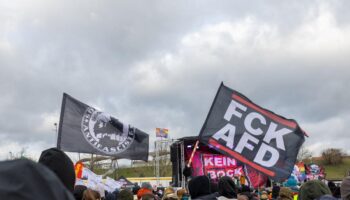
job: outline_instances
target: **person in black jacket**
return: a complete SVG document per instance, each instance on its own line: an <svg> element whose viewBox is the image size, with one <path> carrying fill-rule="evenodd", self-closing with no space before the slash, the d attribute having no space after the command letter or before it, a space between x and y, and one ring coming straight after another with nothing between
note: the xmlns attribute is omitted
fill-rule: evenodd
<svg viewBox="0 0 350 200"><path fill-rule="evenodd" d="M220 178L218 185L219 195L221 195L217 198L220 200L221 199L236 199L237 197L237 195L236 186L234 182L231 177L226 176L224 176Z"/></svg>
<svg viewBox="0 0 350 200"><path fill-rule="evenodd" d="M191 198L191 199L195 199L198 200L202 199L206 199L210 200L211 199L216 200L216 198L218 195L217 193L213 193L211 192L210 183L210 179L206 176L199 176L192 178L189 182L188 187Z"/></svg>
<svg viewBox="0 0 350 200"><path fill-rule="evenodd" d="M41 155L38 162L44 165L53 171L62 182L67 188L67 189L73 193L74 189L75 181L75 172L73 163L69 157L62 151L56 148L49 148L51 149L44 150Z"/></svg>
<svg viewBox="0 0 350 200"><path fill-rule="evenodd" d="M66 188L55 174L49 169L43 165L34 162L26 159L21 159L17 160L6 161L0 162L0 195L1 199L16 200L33 200L31 199L40 200L74 200L73 196Z"/></svg>

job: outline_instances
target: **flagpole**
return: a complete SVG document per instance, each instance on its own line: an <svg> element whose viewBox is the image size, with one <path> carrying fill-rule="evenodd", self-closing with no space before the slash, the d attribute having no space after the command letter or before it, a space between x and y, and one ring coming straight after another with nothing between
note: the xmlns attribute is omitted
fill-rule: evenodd
<svg viewBox="0 0 350 200"><path fill-rule="evenodd" d="M259 200L261 198L260 189L260 172L258 172L258 194Z"/></svg>
<svg viewBox="0 0 350 200"><path fill-rule="evenodd" d="M90 170L93 171L93 167L94 163L93 158L93 154L91 154L90 166Z"/></svg>
<svg viewBox="0 0 350 200"><path fill-rule="evenodd" d="M199 142L199 140L197 140L195 144L194 148L191 154L189 161L187 165L187 167L190 167L195 153L197 149Z"/></svg>
<svg viewBox="0 0 350 200"><path fill-rule="evenodd" d="M58 125L55 121L54 125L55 127L55 135L57 140L58 140ZM57 141L56 142L57 145Z"/></svg>

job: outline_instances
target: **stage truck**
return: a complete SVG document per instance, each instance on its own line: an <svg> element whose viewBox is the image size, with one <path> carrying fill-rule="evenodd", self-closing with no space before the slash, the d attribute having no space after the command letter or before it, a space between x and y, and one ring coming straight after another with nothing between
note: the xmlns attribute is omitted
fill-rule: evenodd
<svg viewBox="0 0 350 200"><path fill-rule="evenodd" d="M196 176L205 175L209 176L212 180L217 181L220 177L225 176L233 177L241 184L247 184L247 181L245 177L245 171L242 164L237 162L234 158L228 157L223 155L217 151L216 151L214 147L205 145L199 142L195 152L193 156L192 162L190 166L191 176ZM186 182L186 178L183 172L190 159L191 156L195 148L195 145L198 139L197 135L192 137L184 137L179 139L171 145L170 149L173 175L172 176L172 182L175 187L185 187ZM263 181L263 177L259 177L262 179L259 183Z"/></svg>

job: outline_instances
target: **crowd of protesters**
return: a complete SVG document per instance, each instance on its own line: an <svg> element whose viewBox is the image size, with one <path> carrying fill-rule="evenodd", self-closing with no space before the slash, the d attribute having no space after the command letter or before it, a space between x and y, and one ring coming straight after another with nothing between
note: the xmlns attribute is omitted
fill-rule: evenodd
<svg viewBox="0 0 350 200"><path fill-rule="evenodd" d="M333 200L337 199L350 200L350 176L346 177L339 186L330 181L326 184L319 180L310 180L297 187L290 187L276 184L269 188L260 188L255 190L245 185L236 185L232 178L225 176L221 177L216 183L212 181L206 176L199 176L191 178L188 182L188 188L175 188L169 187L162 189L154 188L148 183L142 183L141 187L136 184L132 190L128 189L116 189L112 192L108 192L101 188L88 188L82 185L76 185L74 166L69 157L63 152L55 148L51 148L42 152L38 163L24 159L6 161L0 162L0 195L1 199L17 200L25 200L29 199L42 200L115 200L132 200L137 198L139 200L184 200L191 199L200 200L204 199L213 200L229 200L233 199L242 200Z"/></svg>

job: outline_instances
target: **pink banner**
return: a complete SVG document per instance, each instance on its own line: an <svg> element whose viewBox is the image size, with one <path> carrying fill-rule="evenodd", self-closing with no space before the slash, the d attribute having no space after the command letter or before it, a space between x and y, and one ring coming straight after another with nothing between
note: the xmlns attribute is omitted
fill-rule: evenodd
<svg viewBox="0 0 350 200"><path fill-rule="evenodd" d="M202 154L202 161L205 174L209 174L212 180L213 179L217 179L223 176L236 177L242 176L243 172L242 167L238 167L235 159L223 155L215 154Z"/></svg>
<svg viewBox="0 0 350 200"><path fill-rule="evenodd" d="M237 166L237 161L233 158L229 157L219 154L215 154L211 153L209 149L203 148L205 149L198 149L195 153L192 162L192 175L195 176L207 175L210 174L211 179L217 179L220 177L225 176L234 177L238 177L244 174L242 166ZM192 148L186 148L186 156L188 160L192 152Z"/></svg>

